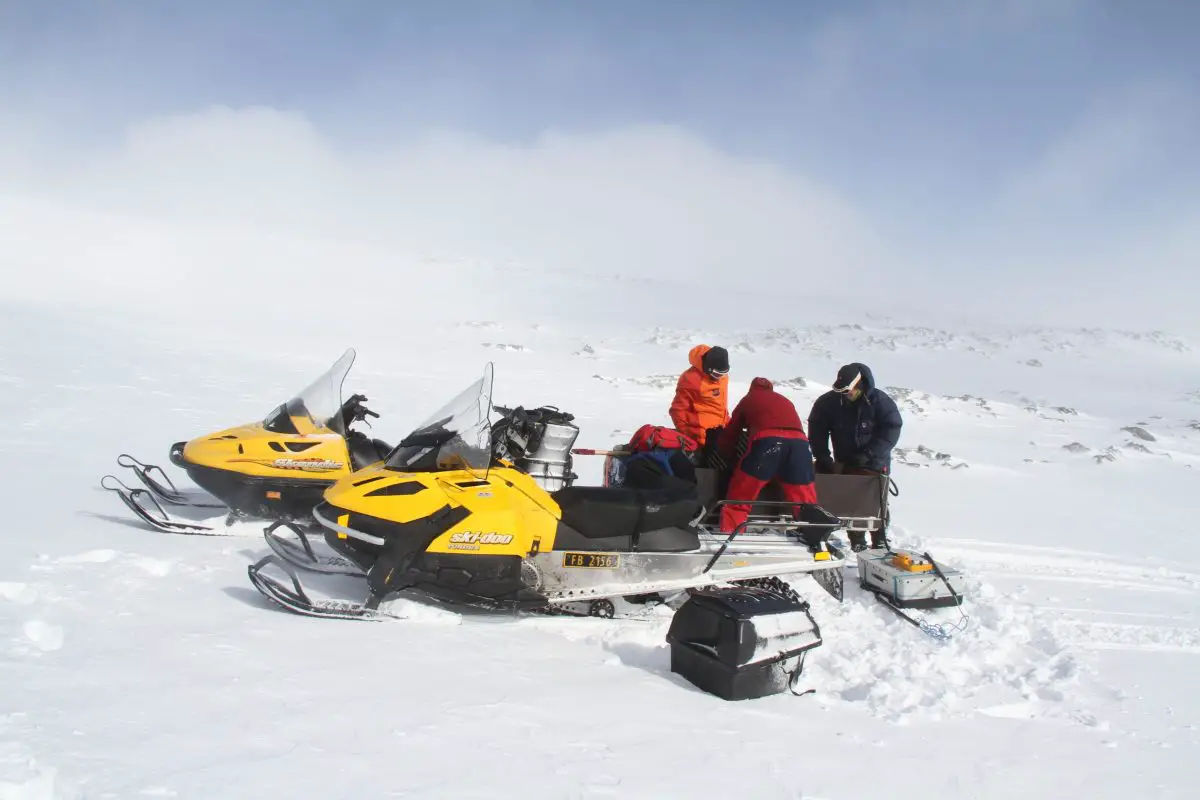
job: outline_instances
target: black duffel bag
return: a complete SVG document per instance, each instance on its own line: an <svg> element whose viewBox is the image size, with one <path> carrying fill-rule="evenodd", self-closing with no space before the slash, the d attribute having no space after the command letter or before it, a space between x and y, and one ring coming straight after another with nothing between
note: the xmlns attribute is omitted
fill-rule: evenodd
<svg viewBox="0 0 1200 800"><path fill-rule="evenodd" d="M600 538L637 535L649 531L672 527L686 527L700 512L700 501L696 485L671 476L664 476L663 488L651 489L637 489L621 487L572 486L556 491L553 496L561 510L563 523L589 538Z"/></svg>

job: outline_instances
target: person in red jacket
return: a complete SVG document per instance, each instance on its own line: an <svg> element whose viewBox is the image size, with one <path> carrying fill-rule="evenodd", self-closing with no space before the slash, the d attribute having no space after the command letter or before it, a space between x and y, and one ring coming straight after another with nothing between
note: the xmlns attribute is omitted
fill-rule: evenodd
<svg viewBox="0 0 1200 800"><path fill-rule="evenodd" d="M728 406L729 356L725 348L700 344L689 350L689 368L680 375L669 411L674 428L695 440L703 447L706 443L708 429L723 427L729 420Z"/></svg>
<svg viewBox="0 0 1200 800"><path fill-rule="evenodd" d="M730 459L733 455L742 431L747 429L749 439L746 452L733 471L726 497L738 500L755 500L764 486L773 480L778 482L786 500L795 503L816 504L817 500L813 456L797 410L788 398L774 391L773 384L767 378L755 377L747 394L739 403L719 439L718 450ZM746 521L750 510L748 503L722 505L721 528L722 532L732 532ZM800 509L796 506L792 514L797 517Z"/></svg>

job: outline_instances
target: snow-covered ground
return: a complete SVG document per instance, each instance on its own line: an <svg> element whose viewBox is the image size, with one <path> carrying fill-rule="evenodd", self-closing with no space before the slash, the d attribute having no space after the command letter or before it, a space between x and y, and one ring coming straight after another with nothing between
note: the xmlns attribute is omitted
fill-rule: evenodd
<svg viewBox="0 0 1200 800"><path fill-rule="evenodd" d="M0 314L0 455L4 462L5 553L0 578L0 798L540 797L971 798L1193 798L1197 775L1200 558L1190 545L1200 510L1200 356L1174 336L1101 330L1005 330L929 321L814 316L805 298L740 297L707 309L681 291L673 309L651 285L559 276L530 287L532 276L463 264L428 267L421 286L453 285L440 293L377 293L345 274L282 294L257 316L241 291L151 313L6 305ZM924 547L970 576L967 631L940 643L892 616L850 582L840 606L808 580L793 582L811 602L826 642L809 656L802 685L816 693L729 703L701 692L670 671L665 618L645 621L461 615L413 602L408 621L357 623L300 618L272 607L248 583L245 566L266 552L260 526L244 525L228 537L171 536L145 528L98 482L122 451L165 466L169 443L263 415L353 345L359 356L345 388L369 396L377 436L392 441L495 362L498 404L554 404L578 416L581 448L610 446L644 422L662 423L688 348L702 341L730 348L735 400L757 374L782 382L804 414L844 361L863 360L900 403L906 422L897 456L893 541ZM598 482L600 462L580 457L581 481Z"/></svg>

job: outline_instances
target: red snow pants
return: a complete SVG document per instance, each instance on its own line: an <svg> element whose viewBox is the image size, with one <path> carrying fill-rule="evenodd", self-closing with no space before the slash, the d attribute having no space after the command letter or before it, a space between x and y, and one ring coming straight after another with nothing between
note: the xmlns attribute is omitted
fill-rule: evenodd
<svg viewBox="0 0 1200 800"><path fill-rule="evenodd" d="M813 459L809 444L802 432L786 429L766 429L754 434L749 443L745 454L733 472L727 492L727 499L754 501L766 484L774 481L779 485L786 500L795 503L815 504L817 500ZM721 517L721 532L732 532L746 521L752 506L748 503L730 503L722 506ZM799 507L793 509L794 516L799 514Z"/></svg>

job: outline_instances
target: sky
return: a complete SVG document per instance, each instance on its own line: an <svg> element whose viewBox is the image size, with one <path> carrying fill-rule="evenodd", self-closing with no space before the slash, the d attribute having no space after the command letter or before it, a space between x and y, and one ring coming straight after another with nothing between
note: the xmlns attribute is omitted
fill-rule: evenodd
<svg viewBox="0 0 1200 800"><path fill-rule="evenodd" d="M1010 320L1186 330L1193 322L1188 296L1200 296L1200 92L1200 5L1162 0L1138 3L1062 0L967 2L600 2L456 1L203 2L0 0L0 217L1 269L16 275L63 254L29 256L32 235L62 214L89 212L205 229L233 229L368 243L426 255L492 258L548 269L635 274L709 288L737 282L775 288L802 304L827 301L852 319L877 304L945 308ZM53 290L29 279L26 294Z"/></svg>

